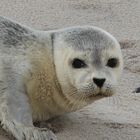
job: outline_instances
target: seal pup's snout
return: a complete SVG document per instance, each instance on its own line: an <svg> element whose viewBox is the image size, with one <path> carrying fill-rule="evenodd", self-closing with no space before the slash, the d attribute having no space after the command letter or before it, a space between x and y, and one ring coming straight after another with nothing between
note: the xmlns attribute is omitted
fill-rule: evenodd
<svg viewBox="0 0 140 140"><path fill-rule="evenodd" d="M102 78L93 78L93 82L100 88L102 87L106 79L104 78L100 79Z"/></svg>

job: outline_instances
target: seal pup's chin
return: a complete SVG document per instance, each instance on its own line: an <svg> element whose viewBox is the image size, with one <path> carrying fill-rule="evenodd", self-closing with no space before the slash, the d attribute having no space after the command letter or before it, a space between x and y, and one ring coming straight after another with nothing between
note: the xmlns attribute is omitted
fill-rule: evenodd
<svg viewBox="0 0 140 140"><path fill-rule="evenodd" d="M85 95L86 96L86 100L88 103L91 103L98 100L103 99L103 98L107 98L113 96L115 93L114 92L99 92L95 94L95 93L90 93L90 94L89 93L87 95ZM86 94L86 93L85 94Z"/></svg>
<svg viewBox="0 0 140 140"><path fill-rule="evenodd" d="M104 92L100 91L98 92L94 93L96 92L92 93L94 92L90 93L84 93L85 95L86 96L90 98L91 97L103 97L101 98L105 97L109 97L115 94L116 93L112 91L108 91Z"/></svg>
<svg viewBox="0 0 140 140"><path fill-rule="evenodd" d="M95 95L92 96L96 96L105 97L109 97L115 94L112 92L100 92Z"/></svg>

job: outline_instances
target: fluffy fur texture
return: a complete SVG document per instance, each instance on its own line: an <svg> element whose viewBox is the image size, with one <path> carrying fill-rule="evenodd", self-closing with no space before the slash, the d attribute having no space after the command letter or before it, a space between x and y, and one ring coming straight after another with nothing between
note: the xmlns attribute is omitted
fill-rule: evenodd
<svg viewBox="0 0 140 140"><path fill-rule="evenodd" d="M113 36L99 28L90 26L74 27L60 30L48 31L37 31L24 26L7 19L0 17L0 94L0 119L4 129L13 135L18 140L55 140L56 138L54 134L47 129L40 129L33 126L33 122L47 120L55 116L68 112L74 111L83 107L101 98L111 96L114 92L114 88L118 81L122 70L122 65L123 65L121 52L119 44ZM77 69L73 68L72 65L73 61L77 58L85 62L86 67ZM115 68L108 67L107 65L109 58L113 58L117 59L117 64ZM101 79L105 79L104 85L100 88L94 83L93 78Z"/></svg>

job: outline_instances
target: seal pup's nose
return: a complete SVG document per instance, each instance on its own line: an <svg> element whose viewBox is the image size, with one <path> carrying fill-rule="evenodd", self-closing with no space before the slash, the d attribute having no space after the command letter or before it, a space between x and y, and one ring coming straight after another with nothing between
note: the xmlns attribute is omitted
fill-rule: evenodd
<svg viewBox="0 0 140 140"><path fill-rule="evenodd" d="M100 88L102 87L106 79L104 78L101 79L97 78L93 78L94 83Z"/></svg>

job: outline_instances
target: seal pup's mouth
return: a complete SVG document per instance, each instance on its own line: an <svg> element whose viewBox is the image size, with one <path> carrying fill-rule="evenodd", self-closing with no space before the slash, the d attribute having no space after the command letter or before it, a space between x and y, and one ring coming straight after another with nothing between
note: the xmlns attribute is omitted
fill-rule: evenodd
<svg viewBox="0 0 140 140"><path fill-rule="evenodd" d="M102 97L100 98L106 97L110 97L115 94L112 92L100 92L102 91L99 92L95 94L88 94L89 97Z"/></svg>
<svg viewBox="0 0 140 140"><path fill-rule="evenodd" d="M106 93L99 92L99 93L94 96L98 96L109 97L113 95L113 93L112 92L108 93L104 92Z"/></svg>

